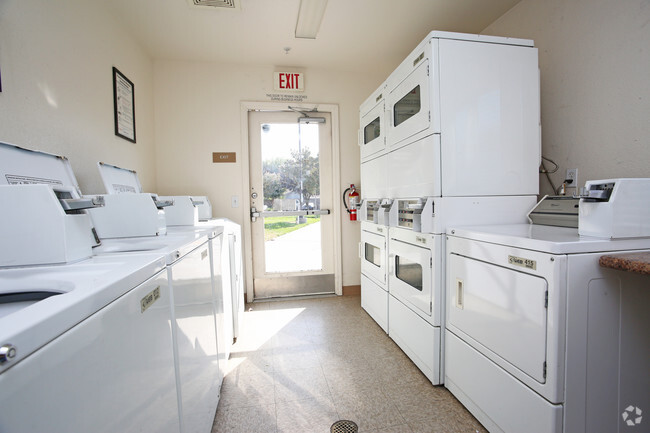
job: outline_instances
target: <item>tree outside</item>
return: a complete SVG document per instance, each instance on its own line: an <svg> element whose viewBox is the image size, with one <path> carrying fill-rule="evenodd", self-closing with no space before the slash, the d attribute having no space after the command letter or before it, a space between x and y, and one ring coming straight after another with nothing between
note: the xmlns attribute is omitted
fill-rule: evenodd
<svg viewBox="0 0 650 433"><path fill-rule="evenodd" d="M287 193L296 193L300 200L300 209L306 209L311 198L320 194L319 165L319 160L318 155L312 156L309 148L301 151L295 150L291 151L292 159L286 159L277 158L272 160L265 160L263 163L263 174L264 204L269 208L271 208L275 199L284 198Z"/></svg>
<svg viewBox="0 0 650 433"><path fill-rule="evenodd" d="M309 149L305 149L300 152L296 150L291 151L292 159L286 160L282 166L280 177L280 181L282 186L285 190L297 193L300 198L300 209L307 209L309 201L312 197L320 194L319 167L319 160L318 155L312 156Z"/></svg>

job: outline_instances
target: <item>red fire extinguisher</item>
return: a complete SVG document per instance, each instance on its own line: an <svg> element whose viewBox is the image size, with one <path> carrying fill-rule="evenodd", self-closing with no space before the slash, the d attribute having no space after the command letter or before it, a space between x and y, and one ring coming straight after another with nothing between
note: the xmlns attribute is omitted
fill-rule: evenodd
<svg viewBox="0 0 650 433"><path fill-rule="evenodd" d="M359 195L354 184L351 184L350 187L345 190L343 194L343 201L347 211L350 215L350 221L357 221L357 206L359 202ZM349 193L346 200L346 194L347 194L349 190Z"/></svg>

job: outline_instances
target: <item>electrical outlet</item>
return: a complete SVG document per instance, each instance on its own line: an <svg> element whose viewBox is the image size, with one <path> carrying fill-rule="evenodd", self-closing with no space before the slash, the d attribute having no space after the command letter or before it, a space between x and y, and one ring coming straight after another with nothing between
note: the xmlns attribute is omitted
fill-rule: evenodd
<svg viewBox="0 0 650 433"><path fill-rule="evenodd" d="M232 208L236 208L239 207L239 197L237 196L231 196L231 206Z"/></svg>
<svg viewBox="0 0 650 433"><path fill-rule="evenodd" d="M578 170L579 169L576 168L572 169L567 169L566 172L565 182L566 182L568 188L578 188Z"/></svg>

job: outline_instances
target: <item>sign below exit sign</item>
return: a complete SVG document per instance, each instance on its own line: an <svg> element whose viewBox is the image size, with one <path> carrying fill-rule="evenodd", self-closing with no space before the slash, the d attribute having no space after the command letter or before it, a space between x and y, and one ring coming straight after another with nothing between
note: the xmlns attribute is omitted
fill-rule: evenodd
<svg viewBox="0 0 650 433"><path fill-rule="evenodd" d="M304 91L304 73L288 72L274 72L274 89L278 91L289 91L300 92Z"/></svg>

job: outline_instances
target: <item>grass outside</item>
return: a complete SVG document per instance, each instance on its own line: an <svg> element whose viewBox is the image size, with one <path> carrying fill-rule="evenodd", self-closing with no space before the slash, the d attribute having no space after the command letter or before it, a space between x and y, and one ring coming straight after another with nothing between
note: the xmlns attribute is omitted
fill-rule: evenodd
<svg viewBox="0 0 650 433"><path fill-rule="evenodd" d="M290 216L284 217L264 217L264 224L265 231L264 235L265 241L268 241L306 226L320 221L320 216L307 216L306 218L307 222L302 224L296 224L298 217Z"/></svg>

